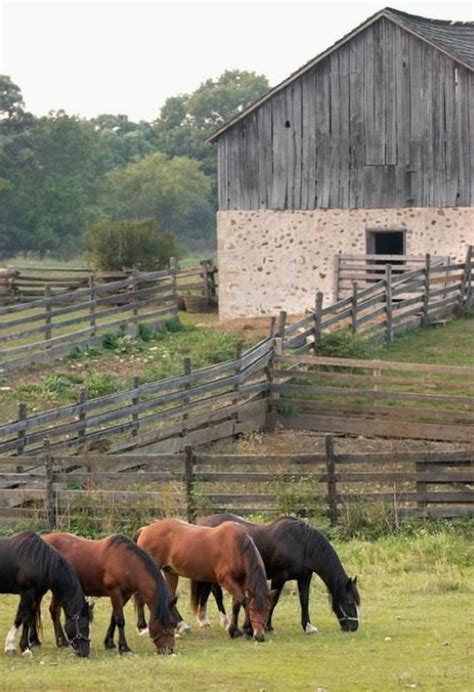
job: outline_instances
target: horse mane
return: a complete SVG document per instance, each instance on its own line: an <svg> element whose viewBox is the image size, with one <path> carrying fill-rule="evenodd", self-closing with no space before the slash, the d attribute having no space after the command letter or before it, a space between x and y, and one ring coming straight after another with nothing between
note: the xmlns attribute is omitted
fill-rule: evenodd
<svg viewBox="0 0 474 692"><path fill-rule="evenodd" d="M240 550L247 566L247 576L245 586L252 594L256 610L264 610L269 604L269 597L265 566L258 550L252 538L243 530L238 541Z"/></svg>
<svg viewBox="0 0 474 692"><path fill-rule="evenodd" d="M120 534L115 534L109 537L109 543L114 546L118 546L123 545L126 549L134 554L142 563L147 571L153 578L157 587L155 593L153 608L153 618L168 622L170 618L169 606L170 600L170 596L166 584L159 567L152 559L148 553L131 540L125 536Z"/></svg>
<svg viewBox="0 0 474 692"><path fill-rule="evenodd" d="M341 589L345 587L349 578L343 567L340 559L336 551L327 538L318 530L302 520L292 517L282 517L273 522L274 525L283 521L288 522L287 531L302 547L304 553L311 561L313 566L313 570L319 575L334 596ZM360 600L357 588L354 588L354 596L358 605Z"/></svg>
<svg viewBox="0 0 474 692"><path fill-rule="evenodd" d="M32 531L24 531L11 538L11 543L16 549L16 554L19 561L37 566L45 572L48 587L56 587L61 591L69 586L72 580L74 585L79 584L77 576L69 562L60 552L41 539L41 536Z"/></svg>

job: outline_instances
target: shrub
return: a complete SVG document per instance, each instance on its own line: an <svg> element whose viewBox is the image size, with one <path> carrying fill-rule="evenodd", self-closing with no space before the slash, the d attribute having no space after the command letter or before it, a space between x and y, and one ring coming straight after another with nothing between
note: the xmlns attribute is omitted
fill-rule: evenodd
<svg viewBox="0 0 474 692"><path fill-rule="evenodd" d="M84 379L84 384L86 388L86 393L88 399L104 396L118 391L121 387L119 382L116 377L108 373L99 372L95 370L90 370Z"/></svg>
<svg viewBox="0 0 474 692"><path fill-rule="evenodd" d="M375 353L375 345L369 341L362 339L359 335L351 333L348 329L335 332L324 333L319 341L317 342L316 349L318 355L323 356L345 358L356 358L365 359L373 357Z"/></svg>
<svg viewBox="0 0 474 692"><path fill-rule="evenodd" d="M105 271L121 270L123 268L132 268L144 271L152 271L165 268L169 265L170 258L177 255L177 251L173 234L161 230L154 219L139 220L113 221L106 219L90 226L86 231L86 240L89 260L98 269Z"/></svg>

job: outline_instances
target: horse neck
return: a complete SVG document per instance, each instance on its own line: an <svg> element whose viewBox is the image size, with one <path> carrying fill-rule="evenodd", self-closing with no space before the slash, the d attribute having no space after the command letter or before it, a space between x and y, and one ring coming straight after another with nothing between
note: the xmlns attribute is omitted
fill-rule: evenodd
<svg viewBox="0 0 474 692"><path fill-rule="evenodd" d="M315 541L308 545L307 554L308 567L320 577L332 595L336 592L339 586L347 581L348 577L335 550L326 538L319 533L315 534Z"/></svg>
<svg viewBox="0 0 474 692"><path fill-rule="evenodd" d="M153 607L156 601L159 585L154 577L148 570L143 562L136 556L135 556L136 565L133 570L133 574L135 578L134 586L137 593L150 609L153 613Z"/></svg>
<svg viewBox="0 0 474 692"><path fill-rule="evenodd" d="M60 564L59 568L52 569L52 575L50 581L50 588L54 596L59 602L64 609L67 615L74 613L82 606L85 600L80 583L72 569Z"/></svg>

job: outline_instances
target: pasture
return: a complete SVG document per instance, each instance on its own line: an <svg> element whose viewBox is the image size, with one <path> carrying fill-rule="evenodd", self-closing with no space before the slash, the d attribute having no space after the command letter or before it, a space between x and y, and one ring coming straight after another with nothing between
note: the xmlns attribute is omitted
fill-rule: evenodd
<svg viewBox="0 0 474 692"><path fill-rule="evenodd" d="M357 574L362 598L361 627L355 634L343 634L328 605L326 592L321 581L314 576L310 603L313 622L320 628L320 635L305 636L300 629L298 597L293 584L287 585L274 617L275 633L268 635L266 643L256 644L242 639L231 641L219 626L214 604L210 604L209 613L213 626L205 630L199 629L189 610L186 579L180 582L180 607L193 631L177 640L176 656L156 656L151 641L135 633L133 606L126 606L127 634L133 654L125 656L103 650L102 641L110 614L110 605L103 599L96 603L91 658L80 660L67 650L57 650L53 643L53 634L47 607L43 606L44 645L29 659L0 655L0 674L4 690L40 689L102 689L217 690L225 692L299 690L338 692L413 689L464 691L470 688L473 682L469 659L472 654L472 609L474 566L472 543L465 524L459 528L419 529L411 534L383 538L373 542L354 540L334 544L349 574ZM17 600L14 596L1 596L0 601L0 631L5 635L11 624Z"/></svg>

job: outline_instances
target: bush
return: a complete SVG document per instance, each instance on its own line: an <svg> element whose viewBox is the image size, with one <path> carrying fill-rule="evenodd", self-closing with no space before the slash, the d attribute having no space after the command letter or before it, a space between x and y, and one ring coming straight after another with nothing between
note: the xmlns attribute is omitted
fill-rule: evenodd
<svg viewBox="0 0 474 692"><path fill-rule="evenodd" d="M108 271L122 270L124 268L131 268L144 271L153 271L168 267L171 257L176 256L177 251L173 234L161 230L154 219L134 221L112 221L107 219L90 226L86 231L87 254L91 263L99 270Z"/></svg>
<svg viewBox="0 0 474 692"><path fill-rule="evenodd" d="M347 358L353 358L366 359L375 356L376 348L374 344L361 338L359 335L351 333L349 330L342 330L335 332L325 333L317 343L316 348L317 355L330 357Z"/></svg>

